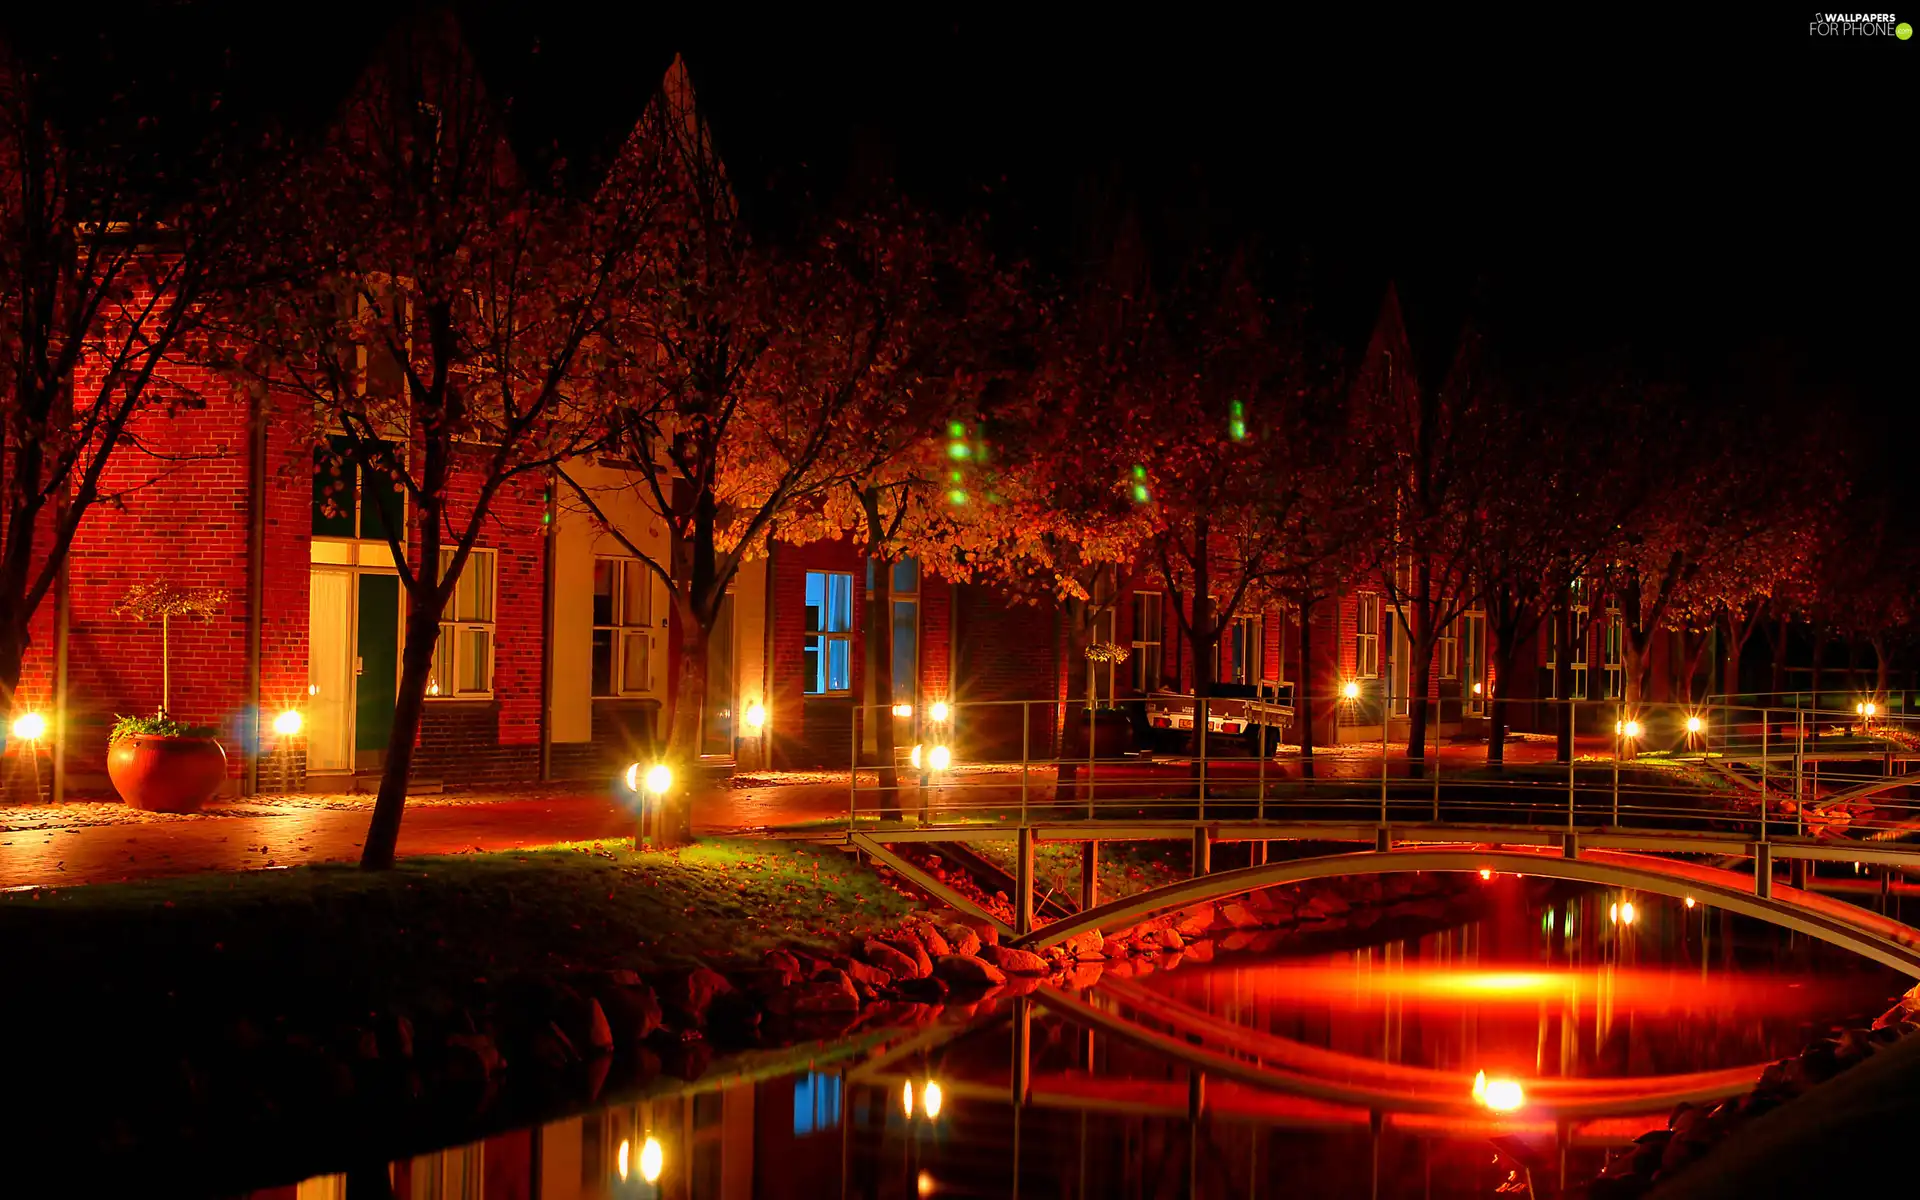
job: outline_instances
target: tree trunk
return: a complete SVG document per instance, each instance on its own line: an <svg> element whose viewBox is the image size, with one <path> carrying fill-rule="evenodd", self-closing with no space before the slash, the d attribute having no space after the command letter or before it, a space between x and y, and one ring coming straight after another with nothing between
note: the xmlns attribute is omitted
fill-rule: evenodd
<svg viewBox="0 0 1920 1200"><path fill-rule="evenodd" d="M440 607L429 596L424 603L417 592L435 590L430 580L437 574L437 549L434 570L421 569L414 587L409 589L402 667L391 734L377 798L359 865L364 869L383 870L393 866L410 777L439 630Z"/></svg>
<svg viewBox="0 0 1920 1200"><path fill-rule="evenodd" d="M666 796L646 799L655 808L655 842L663 847L681 844L690 837L689 785L697 779L707 699L708 655L712 631L707 622L696 617L683 621L670 731L663 759L672 771L675 783Z"/></svg>
<svg viewBox="0 0 1920 1200"><path fill-rule="evenodd" d="M1299 743L1303 764L1310 764L1315 752L1315 703L1311 632L1311 614L1314 598L1303 594L1298 598L1299 628L1298 639L1300 662L1296 692L1296 719L1300 727Z"/></svg>
<svg viewBox="0 0 1920 1200"><path fill-rule="evenodd" d="M1416 569L1418 584L1411 627L1411 660L1409 664L1409 728L1406 752L1409 764L1425 759L1427 719L1429 711L1428 693L1435 645L1431 577L1431 566L1423 559Z"/></svg>
<svg viewBox="0 0 1920 1200"><path fill-rule="evenodd" d="M1192 754L1200 754L1207 722L1207 700L1210 696L1216 665L1217 632L1212 615L1209 544L1210 524L1204 516L1195 521L1196 533L1193 562L1193 593L1189 626L1190 640L1194 655L1194 727L1190 741Z"/></svg>
<svg viewBox="0 0 1920 1200"><path fill-rule="evenodd" d="M1494 628L1495 642L1492 655L1496 685L1489 699L1488 764L1498 766L1504 764L1504 746L1510 719L1506 690L1500 683L1511 684L1516 667L1519 620L1512 614L1517 605L1508 602L1499 606L1498 619Z"/></svg>
<svg viewBox="0 0 1920 1200"><path fill-rule="evenodd" d="M885 820L899 820L903 809L896 758L894 718L891 605L892 560L875 553L868 560L874 582L869 591L866 626L867 653L864 657L871 682L872 706L867 710L875 725L875 757L879 784L881 817Z"/></svg>

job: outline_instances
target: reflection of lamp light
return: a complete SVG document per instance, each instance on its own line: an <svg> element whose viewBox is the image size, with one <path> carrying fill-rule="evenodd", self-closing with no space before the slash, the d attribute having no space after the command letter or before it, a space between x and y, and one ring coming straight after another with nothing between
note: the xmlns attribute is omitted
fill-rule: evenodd
<svg viewBox="0 0 1920 1200"><path fill-rule="evenodd" d="M643 1179L650 1184L657 1183L662 1173L664 1164L664 1154L662 1144L655 1138L648 1135L643 1144L640 1159L640 1172Z"/></svg>
<svg viewBox="0 0 1920 1200"><path fill-rule="evenodd" d="M916 744L911 748L910 755L910 764L916 770L921 769L923 761L923 748L921 744Z"/></svg>
<svg viewBox="0 0 1920 1200"><path fill-rule="evenodd" d="M302 715L296 710L289 709L278 714L273 723L274 733L284 736L291 736L297 734L301 730L303 723Z"/></svg>
<svg viewBox="0 0 1920 1200"><path fill-rule="evenodd" d="M317 696L319 692L319 688L317 684L310 684L308 691L309 696Z"/></svg>
<svg viewBox="0 0 1920 1200"><path fill-rule="evenodd" d="M48 725L44 716L36 712L28 712L15 720L12 727L13 737L34 742L45 734Z"/></svg>
<svg viewBox="0 0 1920 1200"><path fill-rule="evenodd" d="M912 1081L908 1080L903 1084L902 1095L902 1105L904 1114L910 1119L914 1109L914 1094Z"/></svg>
<svg viewBox="0 0 1920 1200"><path fill-rule="evenodd" d="M628 1179L630 1171L630 1156L631 1148L629 1139L622 1139L618 1146L616 1160L618 1177L623 1181Z"/></svg>
<svg viewBox="0 0 1920 1200"><path fill-rule="evenodd" d="M1492 872L1490 868L1479 868L1479 873L1480 877L1483 881L1490 880L1492 876Z"/></svg>
<svg viewBox="0 0 1920 1200"><path fill-rule="evenodd" d="M767 717L767 710L761 702L756 700L746 706L744 718L747 729L753 734L758 734L765 724Z"/></svg>
<svg viewBox="0 0 1920 1200"><path fill-rule="evenodd" d="M951 711L946 701L936 701L930 706L929 715L934 722L945 722L949 717Z"/></svg>
<svg viewBox="0 0 1920 1200"><path fill-rule="evenodd" d="M1488 1080L1484 1071L1476 1074L1473 1089L1473 1096L1476 1101L1491 1110L1503 1112L1513 1111L1524 1105L1524 1093L1518 1082L1508 1079Z"/></svg>
<svg viewBox="0 0 1920 1200"><path fill-rule="evenodd" d="M1479 682L1475 682L1472 688L1473 694L1477 696L1483 694L1483 685Z"/></svg>
<svg viewBox="0 0 1920 1200"><path fill-rule="evenodd" d="M1684 898L1684 904L1687 909L1693 909L1696 905L1695 898L1688 896Z"/></svg>
<svg viewBox="0 0 1920 1200"><path fill-rule="evenodd" d="M1343 698L1350 701L1358 699L1360 692L1360 686L1357 680L1349 680L1343 685L1342 692Z"/></svg>
<svg viewBox="0 0 1920 1200"><path fill-rule="evenodd" d="M1627 925L1632 925L1636 921L1637 911L1633 903L1629 902L1611 904L1609 914L1611 922Z"/></svg>
<svg viewBox="0 0 1920 1200"><path fill-rule="evenodd" d="M899 703L893 705L891 710L893 716L901 718L908 718L912 716L913 712L913 706L909 703Z"/></svg>
<svg viewBox="0 0 1920 1200"><path fill-rule="evenodd" d="M930 1121L939 1118L943 1102L943 1090L937 1082L930 1080L925 1083L922 1092L922 1106L926 1116Z"/></svg>
<svg viewBox="0 0 1920 1200"><path fill-rule="evenodd" d="M936 1184L934 1178L929 1171L923 1170L917 1175L916 1186L917 1194L921 1197L929 1197L935 1194Z"/></svg>
<svg viewBox="0 0 1920 1200"><path fill-rule="evenodd" d="M947 770L951 763L951 751L947 746L937 745L932 748L929 757L929 762L932 770L941 771Z"/></svg>

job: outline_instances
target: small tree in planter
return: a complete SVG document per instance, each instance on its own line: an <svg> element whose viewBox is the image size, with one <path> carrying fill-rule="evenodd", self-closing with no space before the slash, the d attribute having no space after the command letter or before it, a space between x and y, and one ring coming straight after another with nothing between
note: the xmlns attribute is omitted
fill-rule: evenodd
<svg viewBox="0 0 1920 1200"><path fill-rule="evenodd" d="M228 593L219 589L184 589L163 581L154 581L131 588L114 612L148 621L158 618L162 627L162 702L152 716L118 716L109 739L108 774L115 788L129 805L151 811L187 812L195 810L217 792L227 775L227 759L211 727L183 725L170 714L170 621L176 617L209 619L228 602Z"/></svg>

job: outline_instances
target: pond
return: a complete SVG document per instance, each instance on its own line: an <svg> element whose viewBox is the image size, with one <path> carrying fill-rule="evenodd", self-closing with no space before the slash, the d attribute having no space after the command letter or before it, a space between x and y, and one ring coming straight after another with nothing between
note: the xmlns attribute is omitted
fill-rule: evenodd
<svg viewBox="0 0 1920 1200"><path fill-rule="evenodd" d="M360 1153L364 1167L249 1192L251 1200L393 1197L409 1200L590 1200L613 1197L748 1200L809 1197L1044 1196L1053 1197L1482 1196L1590 1179L1610 1150L1659 1125L1678 1098L1710 1099L1744 1093L1768 1061L1795 1053L1835 1024L1868 1022L1911 984L1889 970L1761 924L1673 899L1496 877L1470 905L1473 918L1415 931L1378 928L1343 945L1192 963L948 1011L857 1045L823 1044L754 1070L723 1063L691 1082L657 1080L616 1103L392 1161Z"/></svg>

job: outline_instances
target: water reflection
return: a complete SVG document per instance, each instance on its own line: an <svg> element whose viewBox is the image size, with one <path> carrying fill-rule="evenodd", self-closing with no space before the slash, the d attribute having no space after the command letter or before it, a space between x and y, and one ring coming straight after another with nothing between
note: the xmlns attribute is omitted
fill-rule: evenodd
<svg viewBox="0 0 1920 1200"><path fill-rule="evenodd" d="M1766 1060L1796 1051L1830 1022L1876 1011L1906 984L1882 969L1698 906L1597 891L1542 891L1494 879L1510 889L1480 922L1309 958L1251 956L1103 981L1082 993L1048 992L946 1012L866 1053L762 1078L720 1077L399 1162L361 1179L332 1176L253 1194L260 1199L557 1200L639 1197L684 1200L945 1196L1208 1197L1282 1195L1481 1196L1533 1188L1538 1195L1593 1174L1605 1153L1660 1122L1675 1095L1743 1092ZM1608 919L1629 901L1637 907L1632 923Z"/></svg>

